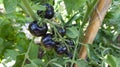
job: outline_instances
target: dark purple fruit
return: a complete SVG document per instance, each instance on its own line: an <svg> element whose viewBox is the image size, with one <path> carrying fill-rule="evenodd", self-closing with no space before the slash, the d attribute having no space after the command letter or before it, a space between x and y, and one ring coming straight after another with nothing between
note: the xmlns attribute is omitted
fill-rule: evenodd
<svg viewBox="0 0 120 67"><path fill-rule="evenodd" d="M54 16L54 8L49 4L44 4L43 6L47 7L46 8L45 12L40 10L37 10L37 14L41 16L42 15L44 15L45 18L50 19Z"/></svg>
<svg viewBox="0 0 120 67"><path fill-rule="evenodd" d="M50 34L46 34L44 37L43 35L42 42L47 42L48 40L52 40L52 35Z"/></svg>
<svg viewBox="0 0 120 67"><path fill-rule="evenodd" d="M55 43L53 40L48 40L50 41L44 42L45 47L50 48L54 47Z"/></svg>
<svg viewBox="0 0 120 67"><path fill-rule="evenodd" d="M41 40L41 41L46 48L50 48L54 47L56 43L52 40L52 35L50 34L46 34Z"/></svg>
<svg viewBox="0 0 120 67"><path fill-rule="evenodd" d="M48 29L48 27L46 23L45 23L41 26L40 27L37 23L37 21L35 21L30 24L28 30L29 28L30 33L34 35L35 36L41 36L45 35Z"/></svg>
<svg viewBox="0 0 120 67"><path fill-rule="evenodd" d="M67 51L67 47L65 46L59 45L61 44L56 44L54 50L55 48L56 53L59 54L65 54Z"/></svg>
<svg viewBox="0 0 120 67"><path fill-rule="evenodd" d="M66 29L64 28L58 28L58 31L61 36L64 36L66 32Z"/></svg>

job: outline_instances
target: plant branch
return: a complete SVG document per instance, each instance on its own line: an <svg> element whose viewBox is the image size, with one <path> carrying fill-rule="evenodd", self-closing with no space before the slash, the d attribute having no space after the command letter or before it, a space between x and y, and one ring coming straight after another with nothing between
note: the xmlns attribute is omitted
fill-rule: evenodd
<svg viewBox="0 0 120 67"><path fill-rule="evenodd" d="M21 67L24 67L25 62L28 57L29 59L29 55L28 55L31 48L33 42L35 38L35 36L31 41L28 48L26 54L25 52L25 56L22 64Z"/></svg>

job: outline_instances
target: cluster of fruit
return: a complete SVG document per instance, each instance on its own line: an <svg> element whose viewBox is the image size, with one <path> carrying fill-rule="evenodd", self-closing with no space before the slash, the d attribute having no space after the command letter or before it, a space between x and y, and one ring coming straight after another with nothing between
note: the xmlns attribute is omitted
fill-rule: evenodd
<svg viewBox="0 0 120 67"><path fill-rule="evenodd" d="M31 34L38 37L41 36L42 37L41 42L46 48L54 48L57 54L67 54L71 59L72 55L72 54L69 53L66 45L60 45L64 43L57 41L54 40L55 32L54 30L52 33L47 33L48 29L48 27L46 23L42 23L41 27L38 23L38 21L34 21L28 25L30 26L28 27ZM46 10L44 11L38 10L37 13L40 17L48 19L51 19L54 15L54 8L49 4L44 4L43 6L47 7L46 8ZM57 31L60 36L63 37L65 36L66 30L65 28L57 27ZM74 44L73 41L69 40L66 40L64 44L66 43L68 45L73 47Z"/></svg>

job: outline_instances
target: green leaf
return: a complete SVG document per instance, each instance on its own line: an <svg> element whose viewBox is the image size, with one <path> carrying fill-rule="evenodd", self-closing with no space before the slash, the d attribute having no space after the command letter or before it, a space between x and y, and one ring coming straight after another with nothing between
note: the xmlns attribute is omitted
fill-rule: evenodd
<svg viewBox="0 0 120 67"><path fill-rule="evenodd" d="M12 59L10 60L15 60L16 58L19 53L17 51L8 49L8 51L7 49L4 55L6 59L7 58L10 57Z"/></svg>
<svg viewBox="0 0 120 67"><path fill-rule="evenodd" d="M110 67L117 67L117 63L118 61L115 60L116 58L113 56L112 55L106 55L105 60L110 65ZM120 65L120 63L118 63L118 65ZM120 61L119 61L120 62ZM119 66L118 67L119 67Z"/></svg>
<svg viewBox="0 0 120 67"><path fill-rule="evenodd" d="M8 49L7 51L6 49L4 56L4 60L2 60L2 63L8 67L8 64L11 63L9 66L11 67L15 64L16 60L17 57L19 53L17 51Z"/></svg>
<svg viewBox="0 0 120 67"><path fill-rule="evenodd" d="M17 58L15 65L12 67L21 67L22 63L24 59L24 55L18 55Z"/></svg>
<svg viewBox="0 0 120 67"><path fill-rule="evenodd" d="M0 22L0 27L4 27L6 25L10 25L11 24L6 18L4 19ZM8 26L8 28L9 28L9 27Z"/></svg>
<svg viewBox="0 0 120 67"><path fill-rule="evenodd" d="M79 8L85 4L86 0L64 0L64 1L68 14L71 14L73 10L78 10Z"/></svg>
<svg viewBox="0 0 120 67"><path fill-rule="evenodd" d="M39 67L35 64L31 64L33 63L29 64L27 64L23 67Z"/></svg>
<svg viewBox="0 0 120 67"><path fill-rule="evenodd" d="M31 7L35 10L39 10L44 11L46 10L46 7L41 5L36 4Z"/></svg>
<svg viewBox="0 0 120 67"><path fill-rule="evenodd" d="M4 40L1 38L0 39L0 45L2 45Z"/></svg>
<svg viewBox="0 0 120 67"><path fill-rule="evenodd" d="M0 57L1 55L1 54L5 46L3 45L4 41L0 36Z"/></svg>
<svg viewBox="0 0 120 67"><path fill-rule="evenodd" d="M79 67L89 67L88 63L84 60L80 59L79 58L76 62L78 66Z"/></svg>
<svg viewBox="0 0 120 67"><path fill-rule="evenodd" d="M29 54L30 59L33 59L38 58L38 50L39 46L35 44L32 44Z"/></svg>
<svg viewBox="0 0 120 67"><path fill-rule="evenodd" d="M25 33L21 32L17 33L16 36L17 40L24 39L26 39L26 37Z"/></svg>
<svg viewBox="0 0 120 67"><path fill-rule="evenodd" d="M72 28L68 28L66 32L66 35L71 38L76 38L79 34L79 33L76 27L70 27Z"/></svg>
<svg viewBox="0 0 120 67"><path fill-rule="evenodd" d="M21 54L22 53L23 53L27 51L28 47L30 41L29 41L25 39L20 39L17 43L16 49L17 48Z"/></svg>
<svg viewBox="0 0 120 67"><path fill-rule="evenodd" d="M9 14L5 14L5 17L8 19L16 19L17 15L16 17L15 13L7 13Z"/></svg>
<svg viewBox="0 0 120 67"><path fill-rule="evenodd" d="M41 59L33 59L32 61L39 66L44 66L45 65L44 61L43 63Z"/></svg>
<svg viewBox="0 0 120 67"><path fill-rule="evenodd" d="M15 11L17 4L17 0L11 0L13 1L9 0L3 0L4 6L7 13L11 13Z"/></svg>
<svg viewBox="0 0 120 67"><path fill-rule="evenodd" d="M114 57L116 61L116 67L119 67L120 65L120 57L116 58L118 57Z"/></svg>

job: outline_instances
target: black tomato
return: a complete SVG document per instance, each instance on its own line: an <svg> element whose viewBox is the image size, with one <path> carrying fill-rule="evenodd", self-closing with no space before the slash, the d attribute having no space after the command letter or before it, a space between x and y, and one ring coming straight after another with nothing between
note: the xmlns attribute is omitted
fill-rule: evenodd
<svg viewBox="0 0 120 67"><path fill-rule="evenodd" d="M65 36L66 30L65 28L58 28L59 35L60 34L63 38L64 34Z"/></svg>
<svg viewBox="0 0 120 67"><path fill-rule="evenodd" d="M59 54L65 54L67 51L67 47L65 46L59 45L61 44L56 44L54 50L55 48L56 53Z"/></svg>
<svg viewBox="0 0 120 67"><path fill-rule="evenodd" d="M40 10L37 10L37 14L39 15L43 15L41 14L44 13L44 17L48 19L51 19L54 15L54 10L53 6L52 6L49 4L44 4L43 6L47 7L46 8L45 12Z"/></svg>
<svg viewBox="0 0 120 67"><path fill-rule="evenodd" d="M34 35L35 36L41 36L45 35L48 29L48 27L46 23L45 23L41 26L40 27L37 23L37 21L35 21L30 24L28 30L29 28L30 33Z"/></svg>
<svg viewBox="0 0 120 67"><path fill-rule="evenodd" d="M41 41L43 45L47 48L51 48L55 46L56 42L55 44L54 40L52 40L52 35L50 34L46 34L46 35L42 37Z"/></svg>

